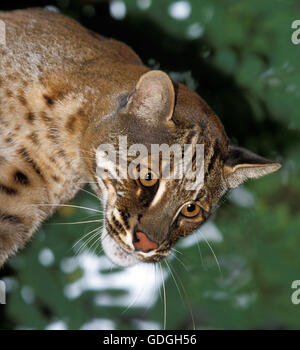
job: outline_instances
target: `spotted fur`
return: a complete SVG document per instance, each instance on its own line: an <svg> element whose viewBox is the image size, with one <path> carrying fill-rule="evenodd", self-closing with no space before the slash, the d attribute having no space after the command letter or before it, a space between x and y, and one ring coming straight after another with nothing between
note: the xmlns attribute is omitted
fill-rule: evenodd
<svg viewBox="0 0 300 350"><path fill-rule="evenodd" d="M279 165L230 144L219 119L206 103L192 90L171 80L168 75L160 71L150 71L130 48L120 42L105 38L84 28L75 21L56 13L40 9L31 9L9 12L0 12L0 18L6 25L6 46L0 45L0 266L29 240L45 219L54 212L57 206L73 198L85 182L92 182L105 213L105 221L103 229L103 247L109 257L119 265L128 266L138 261L155 262L164 258L178 239L192 232L207 219L226 190L237 185L249 177L257 177L277 170ZM100 144L109 143L116 146L120 135L127 135L129 144L142 143L148 148L153 144L185 144L194 141L205 145L205 169L204 186L194 191L186 191L183 185L186 180L162 181L152 188L144 188L134 179L122 179L115 175L111 178L104 178L99 171L104 162L97 150ZM194 220L184 218L179 211L189 200L201 207L200 216ZM147 237L159 247L149 252L137 250L135 246L138 231L140 237Z"/></svg>

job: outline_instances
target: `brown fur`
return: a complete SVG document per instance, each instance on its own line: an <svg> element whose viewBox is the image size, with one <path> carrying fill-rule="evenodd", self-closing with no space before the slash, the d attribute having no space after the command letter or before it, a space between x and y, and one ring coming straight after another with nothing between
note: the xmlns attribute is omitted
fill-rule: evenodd
<svg viewBox="0 0 300 350"><path fill-rule="evenodd" d="M157 88L166 83L169 90L162 90L166 104L160 105L160 99L149 102L148 95L156 88L151 85L153 81L150 75L148 92L140 88L142 76L149 71L132 50L124 44L101 36L85 29L75 21L56 13L40 9L31 9L9 12L0 12L0 19L6 23L7 46L0 47L0 267L7 258L26 243L44 220L55 211L55 204L64 203L74 197L84 182L96 182L94 151L102 142L116 143L116 135L127 135L131 143L142 143L146 145L178 142L183 145L196 135L199 143L205 143L205 186L198 195L197 201L205 213L201 219L194 221L181 219L173 226L174 213L178 208L178 202L191 200L187 194L172 187L174 195L169 201L149 209L149 202L154 195L149 192L137 191L136 185L129 181L122 189L125 193L123 197L117 200L116 193L110 194L107 205L117 207L119 218L113 216L107 217L106 228L125 251L131 250L121 237L138 224L151 238L161 245L152 259L139 256L142 261L159 261L180 237L189 233L205 221L227 188L239 184L246 177L256 177L261 174L255 170L248 176L241 160L238 164L229 160L230 151L228 138L219 119L209 107L195 92L184 86L171 81L167 76L157 72ZM279 165L260 158L259 166L266 173L276 170ZM158 117L163 113L168 114L168 121L162 122L151 114L155 109ZM143 117L148 113L153 120L152 124ZM95 185L95 190L101 198L101 190ZM238 178L234 177L234 171L238 171ZM117 184L116 192L123 185Z"/></svg>

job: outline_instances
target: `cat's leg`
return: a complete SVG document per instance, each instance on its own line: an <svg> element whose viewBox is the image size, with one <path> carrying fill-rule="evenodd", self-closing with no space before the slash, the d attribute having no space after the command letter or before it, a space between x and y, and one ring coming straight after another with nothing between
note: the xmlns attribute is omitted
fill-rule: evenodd
<svg viewBox="0 0 300 350"><path fill-rule="evenodd" d="M5 202L2 196L0 194L0 268L10 256L14 254L26 244L34 234L41 222L47 215L44 211L34 207L27 203L18 203L14 206L9 206L5 207Z"/></svg>
<svg viewBox="0 0 300 350"><path fill-rule="evenodd" d="M27 241L29 240L33 233L33 229L25 227L24 225L18 222L19 218L17 217L4 214L0 220L1 224L0 233L0 268L4 264L9 257L15 253L24 246Z"/></svg>
<svg viewBox="0 0 300 350"><path fill-rule="evenodd" d="M13 254L23 247L26 243L30 239L41 223L54 209L42 205L48 202L48 194L47 187L40 184L38 177L31 174L23 169L21 163L16 171L16 164L8 163L2 163L0 170L0 266L2 266L9 256Z"/></svg>

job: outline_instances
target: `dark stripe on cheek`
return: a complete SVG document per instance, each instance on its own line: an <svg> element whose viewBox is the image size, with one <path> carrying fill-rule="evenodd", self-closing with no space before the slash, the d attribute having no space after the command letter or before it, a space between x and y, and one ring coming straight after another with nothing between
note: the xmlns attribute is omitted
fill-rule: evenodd
<svg viewBox="0 0 300 350"><path fill-rule="evenodd" d="M15 195L17 194L17 190L8 186L1 184L0 185L0 192L1 192L8 195Z"/></svg>
<svg viewBox="0 0 300 350"><path fill-rule="evenodd" d="M123 221L126 228L129 229L130 227L128 222L128 218L130 217L129 213L127 214L123 211L118 210L121 216Z"/></svg>
<svg viewBox="0 0 300 350"><path fill-rule="evenodd" d="M125 234L126 234L126 232L120 222L118 221L117 220L114 215L112 215L113 225L114 223L115 227L117 227L118 230Z"/></svg>
<svg viewBox="0 0 300 350"><path fill-rule="evenodd" d="M114 235L118 235L118 233L113 227L107 218L106 223L106 224L110 232Z"/></svg>

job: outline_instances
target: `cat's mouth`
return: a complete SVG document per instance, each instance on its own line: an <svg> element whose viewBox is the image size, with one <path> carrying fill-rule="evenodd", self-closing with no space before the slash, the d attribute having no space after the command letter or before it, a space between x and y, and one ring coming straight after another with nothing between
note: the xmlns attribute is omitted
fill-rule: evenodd
<svg viewBox="0 0 300 350"><path fill-rule="evenodd" d="M102 234L101 240L103 249L108 258L114 263L120 266L125 267L131 266L141 262L153 263L158 262L162 260L170 254L171 249L164 249L163 251L155 250L147 253L135 250L132 246L132 248L127 244L119 237L114 238L107 228L104 228Z"/></svg>

